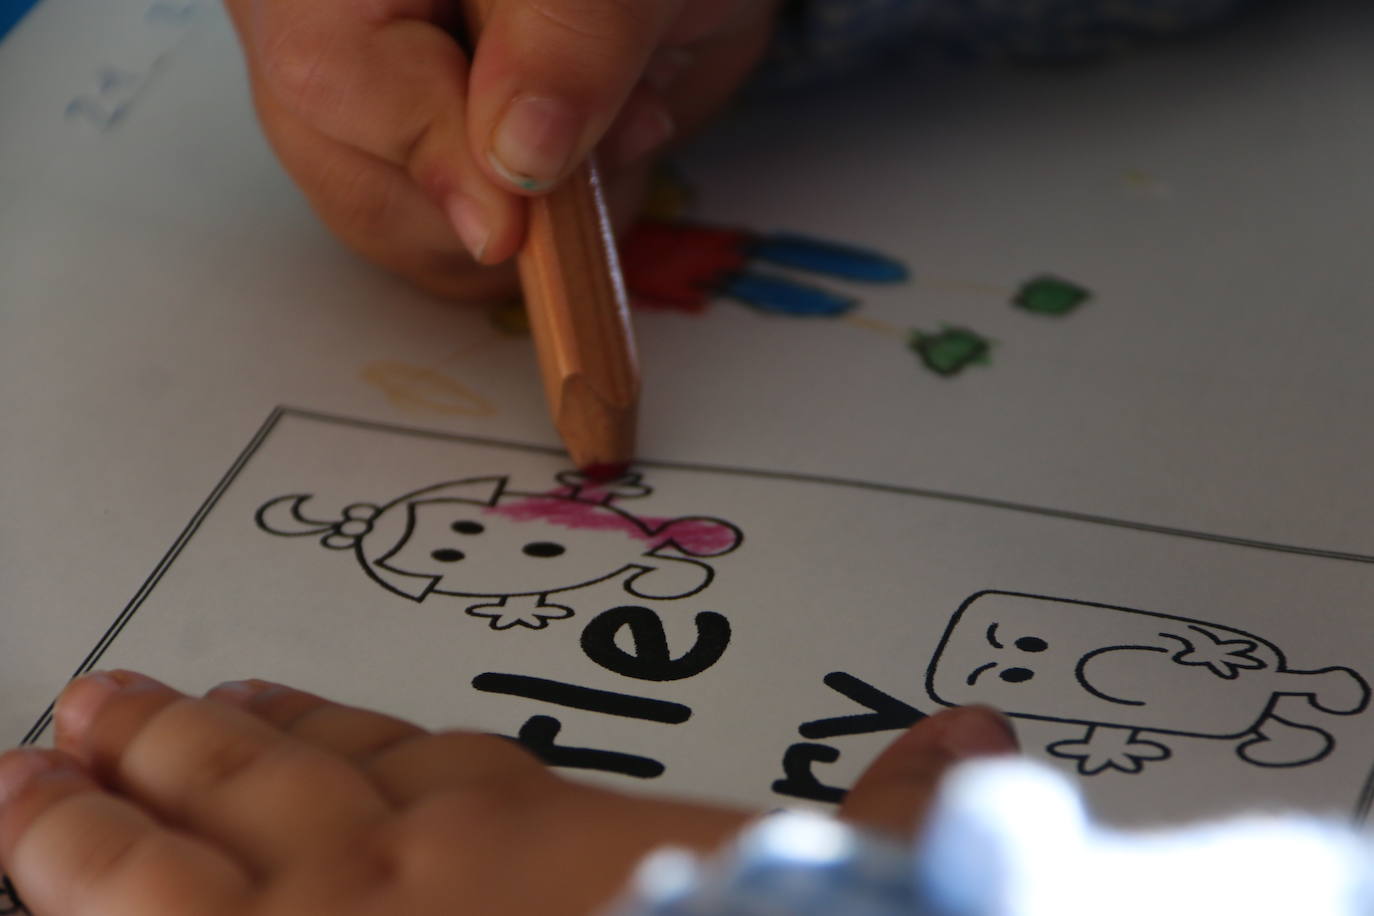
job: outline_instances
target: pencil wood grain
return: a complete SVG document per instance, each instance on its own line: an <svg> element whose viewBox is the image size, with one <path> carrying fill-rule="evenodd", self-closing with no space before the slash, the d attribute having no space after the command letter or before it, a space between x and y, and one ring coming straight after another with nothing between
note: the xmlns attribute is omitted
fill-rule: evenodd
<svg viewBox="0 0 1374 916"><path fill-rule="evenodd" d="M573 462L581 469L622 467L633 459L640 383L638 363L613 232L594 159L590 159L549 193L530 199L527 238L516 260L550 416ZM495 0L465 0L466 43L471 54Z"/></svg>
<svg viewBox="0 0 1374 916"><path fill-rule="evenodd" d="M596 167L589 161L551 193L531 200L527 241L517 261L550 415L573 460L580 467L627 464L633 457L640 379L628 308L614 241Z"/></svg>

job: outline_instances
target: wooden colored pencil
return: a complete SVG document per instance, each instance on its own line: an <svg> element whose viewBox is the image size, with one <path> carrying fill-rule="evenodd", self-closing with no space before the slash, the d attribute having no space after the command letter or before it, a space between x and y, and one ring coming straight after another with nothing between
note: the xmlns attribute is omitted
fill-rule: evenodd
<svg viewBox="0 0 1374 916"><path fill-rule="evenodd" d="M638 364L613 232L594 160L590 159L550 193L530 199L527 239L516 260L547 402L553 423L575 465L595 477L617 476L634 457L640 383ZM464 39L470 53L476 45L492 0L466 0L464 7L467 29Z"/></svg>
<svg viewBox="0 0 1374 916"><path fill-rule="evenodd" d="M633 459L640 383L636 353L614 239L594 161L586 163L550 193L530 200L528 238L518 257L518 268L551 418L575 465L596 475L613 475Z"/></svg>

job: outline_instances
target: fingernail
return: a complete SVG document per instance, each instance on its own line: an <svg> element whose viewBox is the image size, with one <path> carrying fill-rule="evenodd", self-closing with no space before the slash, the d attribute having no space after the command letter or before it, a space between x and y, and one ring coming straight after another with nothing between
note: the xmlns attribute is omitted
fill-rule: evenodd
<svg viewBox="0 0 1374 916"><path fill-rule="evenodd" d="M506 180L522 190L531 191L541 190L554 182L566 167L573 154L581 128L581 119L571 107L557 99L525 95L510 104L493 134L489 159L494 169Z"/></svg>
<svg viewBox="0 0 1374 916"><path fill-rule="evenodd" d="M1020 747L1009 719L996 711L985 707L964 707L941 714L940 732L937 739L940 746L952 756L958 759L981 756L1015 753Z"/></svg>
<svg viewBox="0 0 1374 916"><path fill-rule="evenodd" d="M619 166L634 162L665 143L674 133L674 122L666 110L660 105L648 105L639 109L614 139L610 158Z"/></svg>
<svg viewBox="0 0 1374 916"><path fill-rule="evenodd" d="M59 699L55 712L56 735L58 743L70 742L84 734L109 699L117 692L147 690L159 688L161 684L153 679L131 671L118 670L94 672L78 678L68 685Z"/></svg>
<svg viewBox="0 0 1374 916"><path fill-rule="evenodd" d="M489 232L481 209L473 199L462 195L456 195L449 199L446 207L449 219L458 236L474 259L480 263L489 239Z"/></svg>
<svg viewBox="0 0 1374 916"><path fill-rule="evenodd" d="M272 685L268 682L257 679L241 679L222 682L209 690L205 695L230 702L237 703L246 702L270 689Z"/></svg>
<svg viewBox="0 0 1374 916"><path fill-rule="evenodd" d="M32 779L44 773L53 772L68 769L69 765L65 758L51 752L37 749L21 748L9 752L0 757L0 806L4 805L19 794Z"/></svg>

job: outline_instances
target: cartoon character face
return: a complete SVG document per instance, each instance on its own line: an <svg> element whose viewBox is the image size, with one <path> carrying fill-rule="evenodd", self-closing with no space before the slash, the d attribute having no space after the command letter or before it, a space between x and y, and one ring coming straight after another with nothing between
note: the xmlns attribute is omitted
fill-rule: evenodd
<svg viewBox="0 0 1374 916"><path fill-rule="evenodd" d="M573 512L568 500L511 495L488 507L468 501L442 499L413 502L407 507L412 520L401 542L377 563L394 572L432 578L431 593L484 596L545 594L598 581L626 569L650 547L648 533L622 514L604 505L578 504Z"/></svg>
<svg viewBox="0 0 1374 916"><path fill-rule="evenodd" d="M1285 669L1282 655L1272 644L1242 631L1186 618L1110 606L1009 593L981 592L965 602L948 626L928 674L928 689L934 700L947 705L987 702L1011 715L1218 737L1244 734L1265 714L1275 693L1299 690Z"/></svg>
<svg viewBox="0 0 1374 916"><path fill-rule="evenodd" d="M413 491L382 505L354 503L333 520L312 518L302 511L309 494L292 494L267 501L255 513L258 526L281 536L319 536L323 547L352 553L370 579L393 593L421 602L432 594L491 599L466 606L467 613L488 619L492 628L543 628L547 621L572 616L572 608L549 597L625 573L624 591L639 598L674 599L697 593L712 581L713 569L698 559L732 552L743 537L730 523L706 517L650 518L632 515L611 504L613 499L646 496L651 492L634 473L615 481L590 483L570 473L558 476L561 488L545 494L510 490L505 476L451 481Z"/></svg>

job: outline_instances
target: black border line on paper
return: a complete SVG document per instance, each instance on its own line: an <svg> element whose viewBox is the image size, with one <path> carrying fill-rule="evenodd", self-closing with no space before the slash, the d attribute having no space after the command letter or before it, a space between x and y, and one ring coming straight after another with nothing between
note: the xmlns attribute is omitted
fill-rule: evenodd
<svg viewBox="0 0 1374 916"><path fill-rule="evenodd" d="M1040 516L1274 552L1374 565L1374 555L1309 547L1186 529L964 494L823 475L648 459L635 461L638 466L843 487L1004 510ZM133 596L78 667L73 678L93 670L103 654L141 606L238 475L284 417L293 417L388 433L481 446L497 447L553 456L564 454L560 448L451 433L361 419L280 405L273 410ZM1374 805L1374 764L1370 767L1353 811L1355 822L1363 822ZM51 723L53 708L51 702L22 739L22 745L35 743Z"/></svg>

